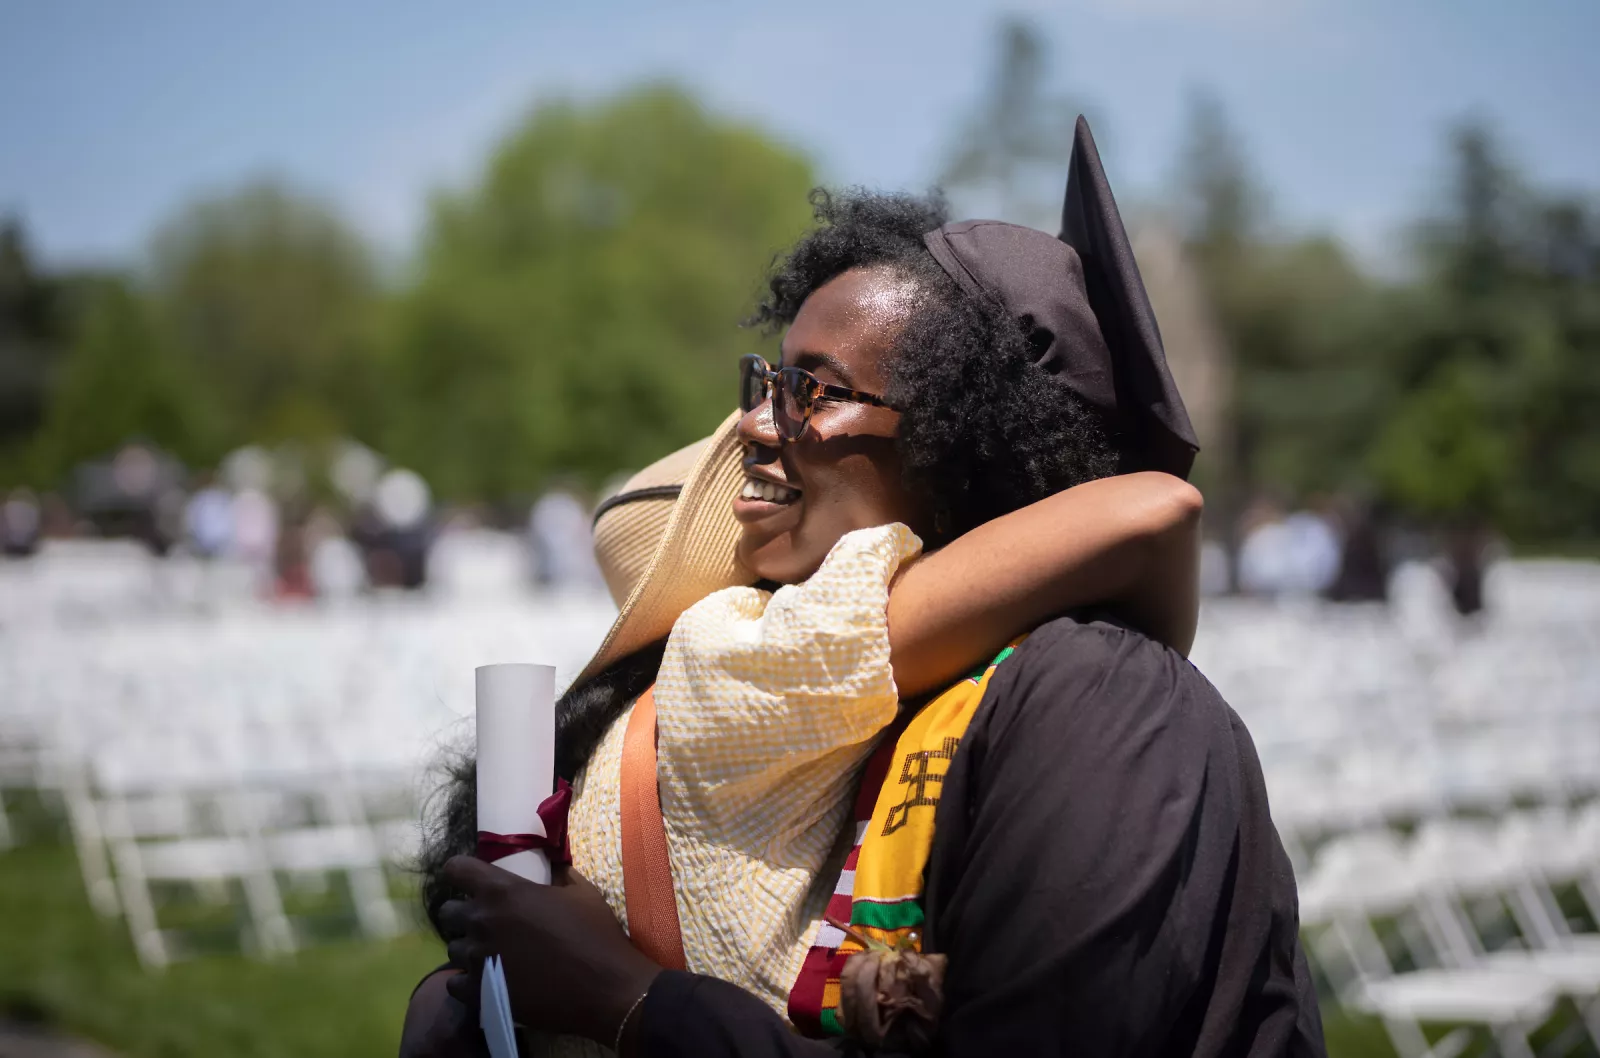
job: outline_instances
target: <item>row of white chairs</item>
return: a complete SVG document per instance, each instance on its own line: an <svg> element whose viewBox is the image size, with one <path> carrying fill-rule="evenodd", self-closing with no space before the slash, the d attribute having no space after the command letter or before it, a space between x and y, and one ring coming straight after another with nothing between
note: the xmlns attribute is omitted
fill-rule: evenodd
<svg viewBox="0 0 1600 1058"><path fill-rule="evenodd" d="M1378 1016L1400 1058L1451 1058L1484 1037L1509 1058L1531 1058L1533 1034L1571 1008L1594 1045L1600 1045L1600 935L1574 933L1556 894L1582 897L1585 931L1600 923L1600 582L1600 564L1507 563L1491 574L1488 613L1467 621L1449 613L1442 583L1415 567L1396 580L1399 594L1390 606L1335 606L1299 601L1272 609L1246 600L1215 600L1202 620L1195 661L1245 719L1260 750L1275 821L1296 866L1306 942L1337 1003Z"/></svg>
<svg viewBox="0 0 1600 1058"><path fill-rule="evenodd" d="M386 937L410 922L389 899L389 873L415 853L431 761L470 737L474 665L506 660L551 660L570 678L609 623L613 612L605 600L574 598L476 606L395 597L356 609L241 610L209 619L163 612L143 622L78 627L70 635L49 627L0 630L0 685L9 689L0 705L0 821L5 786L36 788L65 807L90 900L103 914L124 916L140 959L155 968L184 953L190 940L162 914L163 897L188 891L204 899L238 905L242 946L266 956L290 951L305 941L283 888L338 883L348 894L362 932Z"/></svg>
<svg viewBox="0 0 1600 1058"><path fill-rule="evenodd" d="M125 876L202 875L225 863L255 879L312 861L319 842L370 865L365 848L394 849L399 822L414 828L424 766L445 745L470 736L473 665L506 660L549 660L569 679L612 619L610 603L592 596L534 599L506 596L482 602L442 598L387 599L354 607L228 610L207 618L161 610L146 618L72 627L0 624L0 839L6 785L71 790L86 878L98 906L125 913L142 898L120 891ZM1278 823L1304 871L1317 841L1394 822L1444 818L1464 809L1504 813L1523 800L1562 805L1600 790L1600 568L1513 563L1495 570L1489 617L1467 626L1419 623L1402 598L1391 608L1229 600L1208 602L1194 659L1246 720L1259 746ZM168 833L132 825L152 805L172 806L177 798L191 815L232 818L230 827ZM315 822L276 822L238 807L309 789L326 808ZM289 943L266 884L256 880L251 899L262 951ZM325 806L362 803L373 790L404 806L388 812ZM236 844L158 853L161 842L220 838ZM382 912L372 911L368 929L382 933ZM364 827L371 839L360 839L339 827Z"/></svg>
<svg viewBox="0 0 1600 1058"><path fill-rule="evenodd" d="M303 941L286 911L279 878L311 882L320 890L332 876L343 879L362 932L377 939L394 935L404 923L389 894L388 868L403 864L414 854L418 830L410 813L384 819L369 815L356 790L328 779L293 796L283 789L240 786L212 790L163 788L149 792L93 792L69 787L64 793L88 893L102 914L124 914L136 952L145 966L162 967L182 949L183 933L162 925L157 887L176 885L216 901L230 900L236 886L248 914L241 946L264 955L291 953ZM305 801L305 810L285 813L291 799Z"/></svg>
<svg viewBox="0 0 1600 1058"><path fill-rule="evenodd" d="M269 565L236 557L203 558L180 547L161 557L134 540L71 539L46 541L39 553L22 560L0 559L0 630L47 625L70 629L139 621L156 614L222 614L262 610L272 591L273 575ZM502 601L525 598L532 582L532 556L528 539L517 534L452 527L434 541L428 556L427 595L436 600ZM324 605L358 605L365 578L361 557L354 545L339 537L342 548L339 575L323 578ZM589 589L597 594L601 586L595 581Z"/></svg>
<svg viewBox="0 0 1600 1058"><path fill-rule="evenodd" d="M1592 1043L1600 1047L1600 866L1600 801L1574 811L1555 808L1513 813L1498 820L1448 818L1426 821L1409 838L1386 828L1349 832L1323 845L1300 881L1301 921L1311 953L1342 1003L1378 1016L1401 1058L1452 1056L1470 1044L1474 1029L1488 1033L1501 1052L1514 1058L1531 1058L1530 1035L1551 1020L1562 997L1571 1000ZM1557 894L1564 889L1578 895L1586 919L1576 931ZM1435 1025L1456 1026L1436 1042L1429 1042L1425 1029Z"/></svg>

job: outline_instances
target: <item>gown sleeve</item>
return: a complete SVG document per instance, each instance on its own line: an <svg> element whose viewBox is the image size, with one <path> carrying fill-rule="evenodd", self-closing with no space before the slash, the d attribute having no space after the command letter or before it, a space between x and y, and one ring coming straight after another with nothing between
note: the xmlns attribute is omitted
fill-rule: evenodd
<svg viewBox="0 0 1600 1058"><path fill-rule="evenodd" d="M1247 732L1212 687L1180 656L1116 624L1060 619L1037 630L996 674L944 782L928 873L926 946L950 956L937 1053L955 1058L1006 1055L1158 1055L1322 1058L1324 1051L1315 995L1299 943L1294 878L1271 823L1259 766ZM671 972L661 976L644 1004L640 1054L756 1058L854 1053L849 1042L801 1040L777 1016L729 985Z"/></svg>

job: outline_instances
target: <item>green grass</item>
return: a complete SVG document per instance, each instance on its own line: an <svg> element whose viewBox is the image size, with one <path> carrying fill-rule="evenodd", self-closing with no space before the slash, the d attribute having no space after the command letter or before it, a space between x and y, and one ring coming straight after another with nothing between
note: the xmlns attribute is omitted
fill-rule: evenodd
<svg viewBox="0 0 1600 1058"><path fill-rule="evenodd" d="M161 972L146 972L137 962L123 921L100 919L88 905L71 846L52 839L0 853L0 1017L41 1019L65 1031L91 1039L129 1058L177 1058L206 1056L390 1058L396 1053L404 1010L412 986L443 958L437 941L420 932L384 944L347 939L320 944L277 962L256 961L235 953L210 954L176 963Z"/></svg>
<svg viewBox="0 0 1600 1058"><path fill-rule="evenodd" d="M1394 1052L1378 1019L1345 1014L1332 1006L1324 1004L1323 1012L1324 1035L1329 1058L1395 1058Z"/></svg>

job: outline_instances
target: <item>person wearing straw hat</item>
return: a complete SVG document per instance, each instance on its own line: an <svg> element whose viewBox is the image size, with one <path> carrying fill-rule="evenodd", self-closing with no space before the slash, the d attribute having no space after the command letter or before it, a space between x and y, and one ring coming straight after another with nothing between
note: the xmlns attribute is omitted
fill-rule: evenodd
<svg viewBox="0 0 1600 1058"><path fill-rule="evenodd" d="M800 243L774 277L763 316L787 327L782 368L745 363L741 409L699 452L647 570L563 709L572 760L586 760L587 783L574 808L574 862L599 888L569 871L566 885L537 888L459 856L439 876L468 895L440 907L453 961L473 971L489 953L503 956L518 1020L535 1029L576 1033L630 1054L827 1054L869 1049L974 1054L1095 1052L1217 1054L1321 1053L1320 1021L1296 933L1293 879L1269 818L1254 752L1236 717L1180 655L1116 620L1085 612L1052 619L1037 575L1062 567L1047 544L1092 523L1060 520L1093 487L1107 508L1135 501L1144 471L1186 475L1196 447L1087 127L1080 122L1060 240L993 221L946 224L934 205L904 197L863 195L818 200L820 228ZM603 800L619 711L656 699L660 790L685 970L638 934L628 943L605 840L583 852L584 804ZM827 913L796 954L774 909L803 912L819 888ZM818 835L854 837L836 884L827 887ZM1087 580L1071 601L1118 598L1136 619L1142 594ZM833 811L859 774L855 828ZM1089 547L1093 569L1116 566L1116 546ZM944 687L930 702L901 712L896 700ZM456 974L445 988L470 997L472 977ZM912 529L944 546L922 558ZM788 970L782 1014L769 985ZM994 655L964 680L967 658Z"/></svg>

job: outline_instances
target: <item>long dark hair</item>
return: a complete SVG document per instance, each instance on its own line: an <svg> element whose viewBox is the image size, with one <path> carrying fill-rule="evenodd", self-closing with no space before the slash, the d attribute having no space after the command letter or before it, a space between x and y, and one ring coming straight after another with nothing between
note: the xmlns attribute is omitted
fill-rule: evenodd
<svg viewBox="0 0 1600 1058"><path fill-rule="evenodd" d="M556 775L571 782L588 761L601 737L627 706L655 682L665 645L664 639L627 656L591 678L568 689L557 702L555 762ZM426 825L415 869L421 874L420 895L424 912L437 933L444 938L438 915L443 902L460 895L439 876L444 864L453 856L472 853L476 844L477 821L475 756L462 750L447 755L441 764L444 780L433 794L425 812Z"/></svg>

